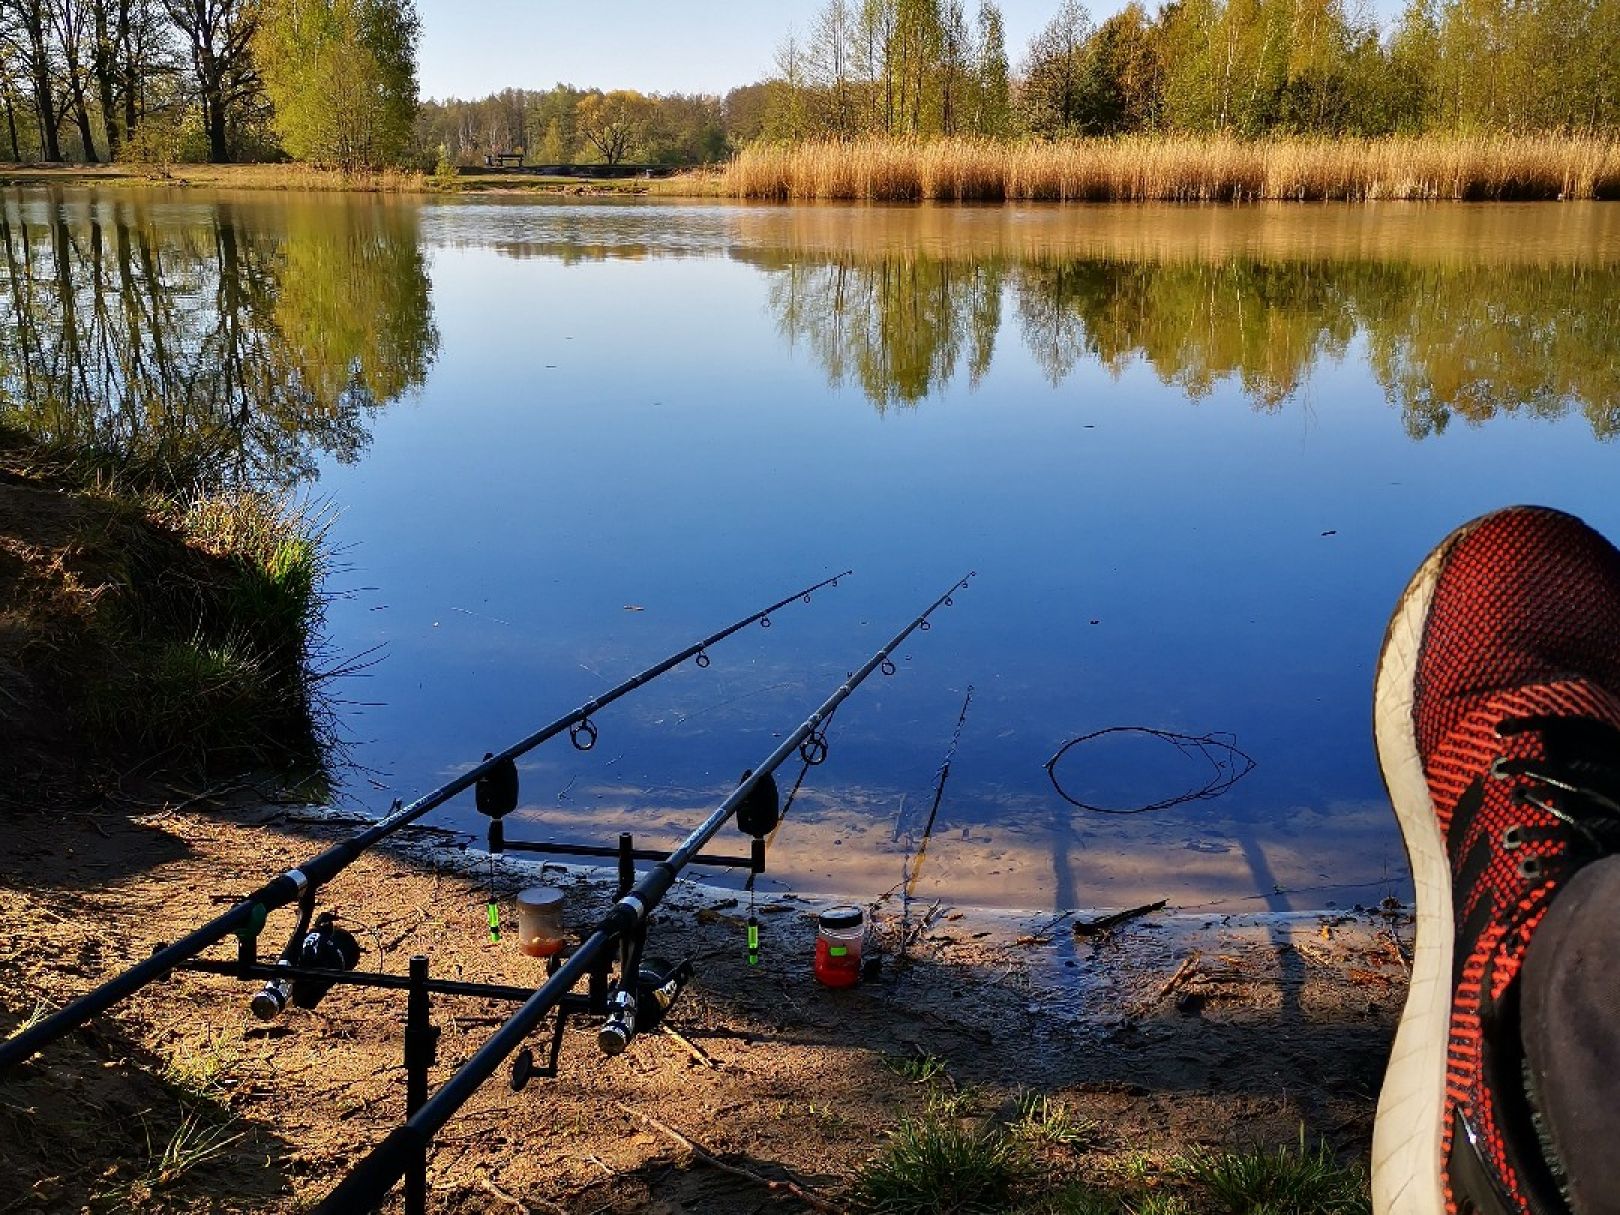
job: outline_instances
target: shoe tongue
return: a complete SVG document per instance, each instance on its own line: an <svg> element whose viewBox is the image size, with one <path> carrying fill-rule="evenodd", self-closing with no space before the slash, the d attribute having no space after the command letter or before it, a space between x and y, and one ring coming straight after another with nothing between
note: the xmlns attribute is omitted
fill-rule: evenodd
<svg viewBox="0 0 1620 1215"><path fill-rule="evenodd" d="M1572 716L1538 720L1533 726L1541 736L1547 764L1554 774L1585 791L1620 806L1620 728L1597 717Z"/></svg>

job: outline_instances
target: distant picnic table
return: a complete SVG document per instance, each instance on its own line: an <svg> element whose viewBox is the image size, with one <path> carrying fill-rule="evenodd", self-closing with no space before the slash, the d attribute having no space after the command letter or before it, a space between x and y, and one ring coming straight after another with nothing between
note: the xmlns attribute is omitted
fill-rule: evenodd
<svg viewBox="0 0 1620 1215"><path fill-rule="evenodd" d="M486 167L506 167L511 166L522 167L524 154L520 152L514 153L491 153L485 155L484 160Z"/></svg>

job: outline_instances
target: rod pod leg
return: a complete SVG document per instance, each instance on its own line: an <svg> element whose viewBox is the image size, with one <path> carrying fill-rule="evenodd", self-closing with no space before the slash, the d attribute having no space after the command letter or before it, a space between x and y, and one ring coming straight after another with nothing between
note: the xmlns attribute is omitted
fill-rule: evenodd
<svg viewBox="0 0 1620 1215"><path fill-rule="evenodd" d="M407 1117L415 1114L428 1100L429 1068L436 1062L436 1048L439 1032L430 1021L430 994L427 988L429 962L425 955L417 955L410 959L408 996L404 1045L407 1091ZM405 1215L427 1215L427 1144L425 1140L420 1149L413 1153L405 1174Z"/></svg>

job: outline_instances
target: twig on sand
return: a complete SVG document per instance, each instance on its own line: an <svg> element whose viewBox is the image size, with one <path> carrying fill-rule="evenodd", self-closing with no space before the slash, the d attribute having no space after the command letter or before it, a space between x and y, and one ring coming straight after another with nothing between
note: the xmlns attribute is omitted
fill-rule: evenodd
<svg viewBox="0 0 1620 1215"><path fill-rule="evenodd" d="M1156 902L1135 907L1087 921L1076 921L1073 930L1076 937L1089 937L1099 935L1133 919L1164 909L1167 904L1167 899L1161 899Z"/></svg>
<svg viewBox="0 0 1620 1215"><path fill-rule="evenodd" d="M696 1062L712 1070L722 1070L722 1065L715 1060L698 1046L677 1031L666 1024L661 1027L664 1034L684 1047Z"/></svg>
<svg viewBox="0 0 1620 1215"><path fill-rule="evenodd" d="M790 1194L801 1202L815 1210L841 1215L843 1210L792 1180L771 1179L749 1170L722 1161L701 1145L654 1117L615 1100L617 1108L656 1129L690 1152L701 1161L722 1171L760 1185L773 1192Z"/></svg>
<svg viewBox="0 0 1620 1215"><path fill-rule="evenodd" d="M937 898L914 929L908 929L903 926L902 932L901 953L903 957L908 946L919 941L930 928L934 918L941 908L941 900Z"/></svg>
<svg viewBox="0 0 1620 1215"><path fill-rule="evenodd" d="M1409 976L1412 971L1412 959L1404 943L1398 933L1393 918L1387 926L1387 939L1394 955Z"/></svg>
<svg viewBox="0 0 1620 1215"><path fill-rule="evenodd" d="M502 1190L486 1175L480 1174L478 1179L480 1187L497 1199L528 1215L532 1214L537 1208L562 1215L567 1215L562 1207L543 1199L536 1200L540 1204L538 1208Z"/></svg>
<svg viewBox="0 0 1620 1215"><path fill-rule="evenodd" d="M1045 923L1031 931L1030 936L1037 938L1043 937L1059 924L1076 914L1075 910L1067 910L1049 920Z"/></svg>
<svg viewBox="0 0 1620 1215"><path fill-rule="evenodd" d="M1151 999L1140 1004L1135 1011L1136 1015L1143 1015L1150 1011L1185 983L1196 973L1201 957L1201 952L1194 950L1183 962L1170 978Z"/></svg>

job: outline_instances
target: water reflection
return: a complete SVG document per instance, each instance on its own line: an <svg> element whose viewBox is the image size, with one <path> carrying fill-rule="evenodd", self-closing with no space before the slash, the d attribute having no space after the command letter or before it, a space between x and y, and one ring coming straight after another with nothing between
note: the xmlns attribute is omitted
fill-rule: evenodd
<svg viewBox="0 0 1620 1215"><path fill-rule="evenodd" d="M1455 418L1479 423L1499 413L1526 412L1549 418L1581 412L1598 438L1611 438L1620 428L1620 329L1604 319L1611 300L1620 297L1620 268L1613 266L1414 265L1401 263L1239 259L1155 261L1044 256L1012 264L999 257L962 261L893 254L863 260L800 254L777 272L769 295L783 335L814 354L833 386L856 382L880 411L897 402L912 406L963 373L975 388L993 361L1005 297L1009 295L1019 337L1048 382L1058 387L1082 365L1096 363L1116 377L1139 360L1194 402L1233 382L1257 410L1274 411L1292 400L1322 362L1343 358L1358 337L1364 341L1370 368L1413 439L1439 433Z"/></svg>
<svg viewBox="0 0 1620 1215"><path fill-rule="evenodd" d="M1139 361L1195 402L1231 383L1260 411L1291 403L1316 370L1353 352L1364 358L1413 439L1441 432L1456 419L1477 423L1506 412L1550 418L1579 413L1601 439L1620 430L1620 333L1608 318L1620 292L1620 213L1597 204L1548 206L1178 207L993 208L717 207L482 208L477 215L437 216L449 242L466 243L476 229L503 255L578 262L718 255L756 266L767 275L769 304L784 340L814 357L832 387L855 385L879 410L914 405L958 380L975 388L997 360L998 343L1018 339L1052 386L1093 362L1117 377Z"/></svg>
<svg viewBox="0 0 1620 1215"><path fill-rule="evenodd" d="M144 197L104 197L13 195L0 208L0 420L45 438L156 458L202 484L247 479L283 485L312 476L321 452L352 462L368 442L368 419L378 408L423 382L438 346L415 207L365 203L331 206L314 199L258 204L183 204Z"/></svg>
<svg viewBox="0 0 1620 1215"><path fill-rule="evenodd" d="M951 381L961 367L975 388L990 367L1001 323L1006 265L998 259L961 263L923 255L907 256L893 254L862 262L844 256L819 263L809 258L785 263L770 285L770 300L782 335L793 345L805 344L824 367L833 386L855 382L880 411L895 403L913 406Z"/></svg>

